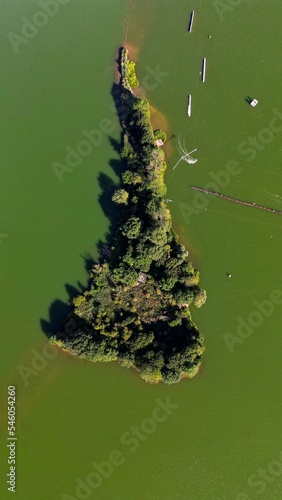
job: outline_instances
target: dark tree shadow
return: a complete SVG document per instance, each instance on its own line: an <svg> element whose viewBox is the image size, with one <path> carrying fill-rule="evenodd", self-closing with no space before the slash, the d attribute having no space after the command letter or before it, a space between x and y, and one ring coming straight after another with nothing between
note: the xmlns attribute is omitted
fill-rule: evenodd
<svg viewBox="0 0 282 500"><path fill-rule="evenodd" d="M77 287L79 288L80 292L83 292L85 290L85 286L79 281L77 281Z"/></svg>
<svg viewBox="0 0 282 500"><path fill-rule="evenodd" d="M90 270L95 262L91 254L87 253L85 253L80 256L83 258L85 267L85 271L86 270L88 274ZM85 289L85 287L82 288Z"/></svg>
<svg viewBox="0 0 282 500"><path fill-rule="evenodd" d="M119 178L121 178L121 174L123 173L125 169L125 165L124 164L121 160L117 159L112 159L111 161L110 159L109 165L110 165L112 169ZM118 187L119 186L114 187L117 189Z"/></svg>
<svg viewBox="0 0 282 500"><path fill-rule="evenodd" d="M79 293L79 289L72 285L67 284L66 283L65 288L69 296L69 300L72 301Z"/></svg>
<svg viewBox="0 0 282 500"><path fill-rule="evenodd" d="M120 154L121 146L121 142L116 140L116 139L110 136L109 135L108 139L113 149L119 154Z"/></svg>
<svg viewBox="0 0 282 500"><path fill-rule="evenodd" d="M56 299L51 305L49 309L49 320L41 319L40 322L41 328L45 335L49 338L57 332L61 325L63 319L67 317L71 309L71 305L63 302L62 300Z"/></svg>
<svg viewBox="0 0 282 500"><path fill-rule="evenodd" d="M54 300L51 305L49 309L49 320L43 319L40 320L41 328L42 330L48 338L57 333L64 321L72 310L73 306L72 305L73 299L85 291L89 286L89 282L84 286L79 280L76 286L69 284L65 284L65 288L68 295L66 302L59 299ZM85 270L86 270L88 274L90 270L95 263L92 256L86 253L81 256L84 261Z"/></svg>
<svg viewBox="0 0 282 500"><path fill-rule="evenodd" d="M104 262L109 259L110 253L109 249L112 243L118 224L119 216L119 212L111 198L118 186L114 182L111 177L101 172L98 176L98 181L100 188L99 202L102 209L109 221L108 231L105 235L104 240L98 240L97 247L99 255L97 262L93 258L90 254L86 253L80 256L84 261L85 270L89 273L94 264ZM76 286L69 284L64 284L68 295L67 301L65 302L59 299L53 301L49 309L49 319L40 319L41 329L48 338L57 333L60 328L63 324L68 315L72 310L72 302L74 298L89 288L89 280L86 287L79 281ZM119 160L111 160L110 163L114 170L121 169Z"/></svg>
<svg viewBox="0 0 282 500"><path fill-rule="evenodd" d="M131 115L131 107L130 105L136 97L127 89L123 88L121 93L121 83L114 83L112 86L111 93L116 109L116 110L120 124L125 123ZM127 107L121 104L127 102Z"/></svg>
<svg viewBox="0 0 282 500"><path fill-rule="evenodd" d="M114 191L119 187L110 176L100 171L98 177L98 181L100 189L99 202L102 209L109 222L108 230L103 240L98 240L97 247L99 256L96 262L94 260L90 254L81 255L87 274L95 263L102 263L110 259L111 249L121 216L121 210L113 203L112 198ZM89 280L85 287L79 280L75 286L70 284L64 284L68 295L66 302L56 298L49 307L49 320L41 319L40 322L42 330L48 338L57 333L59 329L63 326L64 321L72 310L72 303L74 298L84 292L90 285ZM123 88L122 95L120 91L120 83L114 83L111 90L111 94L116 107L116 111L120 124L126 124L127 127L131 128L130 115L130 103L135 98L129 90ZM108 162L114 174L120 178L122 173L125 169L125 164L121 159L113 158ZM108 139L114 151L120 154L122 143L122 133L119 141L109 135ZM121 48L117 58L118 69L120 74ZM136 152L140 146L137 139L136 146ZM176 136L171 136L166 142L171 140ZM126 107L124 101L128 104Z"/></svg>
<svg viewBox="0 0 282 500"><path fill-rule="evenodd" d="M116 108L117 113L118 112L120 108L121 96L120 88L120 84L116 83L113 83L111 90L111 94ZM120 122L120 116L118 116L119 120Z"/></svg>
<svg viewBox="0 0 282 500"><path fill-rule="evenodd" d="M105 215L109 219L109 224L108 231L106 235L106 240L108 243L113 236L116 228L119 215L118 210L116 206L112 201L112 197L115 191L118 187L114 182L111 177L104 173L100 173L98 177L99 187L100 185L101 192L99 196L99 202L102 209Z"/></svg>
<svg viewBox="0 0 282 500"><path fill-rule="evenodd" d="M95 263L101 263L109 260L110 254L110 250L117 227L120 216L120 212L116 206L112 201L112 196L115 190L119 187L110 176L100 171L98 177L98 181L100 189L99 203L105 215L109 221L108 229L103 240L98 240L97 247L99 256L96 262L90 254L86 253L80 256L84 261L85 270L89 273ZM57 333L59 329L63 326L65 320L73 308L72 303L73 299L78 295L84 292L90 285L89 280L85 287L79 280L75 286L70 284L64 284L68 295L66 302L59 299L54 300L50 306L49 311L49 320L41 318L40 322L41 328L44 333L48 338ZM124 169L124 165L121 160L114 158L109 161L109 164L115 174L119 177ZM109 136L109 140L115 152L120 152L121 143Z"/></svg>

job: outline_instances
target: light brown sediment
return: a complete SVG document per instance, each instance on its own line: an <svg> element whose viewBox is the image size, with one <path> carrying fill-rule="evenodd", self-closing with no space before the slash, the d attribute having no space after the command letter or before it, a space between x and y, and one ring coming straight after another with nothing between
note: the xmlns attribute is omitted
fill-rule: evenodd
<svg viewBox="0 0 282 500"><path fill-rule="evenodd" d="M135 42L139 47L146 37L150 29L152 21L156 15L157 9L156 3L149 0L145 1L145 5L140 2L130 0L128 4L126 15L125 28L125 32L123 44L127 46L129 40Z"/></svg>
<svg viewBox="0 0 282 500"><path fill-rule="evenodd" d="M149 102L150 106L151 118L151 122L153 130L158 129L164 130L167 136L168 134L168 121L165 115L163 114L153 106ZM128 58L136 63L140 47L136 45L126 43L124 46L128 51ZM143 98L148 100L146 93L146 89L141 85L131 89L132 93L137 97ZM167 156L171 156L173 148L171 143L167 142L163 147ZM116 77L116 81L119 82L120 75L117 69Z"/></svg>
<svg viewBox="0 0 282 500"><path fill-rule="evenodd" d="M206 189L194 186L191 186L191 189L195 190L219 197L227 200L232 202L247 206L267 211L274 213L278 215L282 215L282 211L280 211L261 205L257 205L259 204L244 201L240 200L227 196L224 195L218 192L211 191Z"/></svg>
<svg viewBox="0 0 282 500"><path fill-rule="evenodd" d="M140 46L139 45L135 45L131 43L126 43L123 45L128 51L128 57L129 59L135 61L133 62L137 62L137 58L140 48Z"/></svg>

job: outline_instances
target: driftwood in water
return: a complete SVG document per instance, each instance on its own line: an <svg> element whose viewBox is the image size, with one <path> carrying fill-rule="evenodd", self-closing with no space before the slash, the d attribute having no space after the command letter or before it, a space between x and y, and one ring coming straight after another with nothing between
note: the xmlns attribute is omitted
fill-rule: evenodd
<svg viewBox="0 0 282 500"><path fill-rule="evenodd" d="M282 211L280 211L254 203L243 201L230 197L223 195L220 193L201 188L195 186L191 186L191 189L199 191L204 193L207 194L213 195L239 204L267 211L280 215L282 215Z"/></svg>

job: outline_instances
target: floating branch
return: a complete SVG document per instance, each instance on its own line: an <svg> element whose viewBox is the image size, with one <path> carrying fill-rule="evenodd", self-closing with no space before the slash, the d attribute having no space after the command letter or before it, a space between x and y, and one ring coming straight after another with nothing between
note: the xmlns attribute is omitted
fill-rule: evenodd
<svg viewBox="0 0 282 500"><path fill-rule="evenodd" d="M282 211L280 211L254 203L243 201L230 197L223 195L220 193L204 189L204 188L197 187L195 186L191 186L191 189L196 190L201 192L219 197L230 201L236 203L254 208L255 208L267 211L274 213L278 215L282 215Z"/></svg>

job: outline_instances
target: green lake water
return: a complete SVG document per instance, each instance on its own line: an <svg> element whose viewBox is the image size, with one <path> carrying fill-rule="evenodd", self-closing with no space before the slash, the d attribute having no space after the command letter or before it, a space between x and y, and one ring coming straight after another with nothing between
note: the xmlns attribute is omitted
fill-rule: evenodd
<svg viewBox="0 0 282 500"><path fill-rule="evenodd" d="M0 80L1 148L0 188L1 358L1 423L0 460L1 498L11 498L6 489L7 459L7 385L17 386L17 499L22 500L76 500L77 477L84 481L95 470L93 463L107 462L112 451L118 450L124 462L81 498L108 500L246 500L282 498L281 366L281 304L271 302L265 314L257 314L260 303L277 298L282 287L281 265L282 217L212 197L197 198L189 186L207 187L217 173L223 181L219 191L229 196L282 210L282 194L280 184L282 121L281 75L280 54L282 9L280 0L250 0L221 2L230 8L218 11L213 1L138 0L132 6L125 1L98 0L71 1L63 5L15 53L7 33L21 34L25 16L29 20L43 8L36 1L1 1L1 76ZM112 103L111 90L117 49L127 33L127 42L134 46L139 80L150 102L166 119L168 139L166 180L175 229L189 249L191 259L201 273L201 286L207 290L208 300L201 310L192 309L192 316L205 336L206 350L199 376L175 385L147 385L133 372L112 364L92 364L58 351L47 352L45 331L56 327L65 315L68 299L87 283L86 259L98 257L97 244L109 230L108 204L99 198L117 179L111 166L118 156L108 137L119 140L119 129ZM152 433L138 440L138 449L123 443L122 436L152 417L157 406L168 398L176 406L165 421L157 423ZM51 165L56 162L66 165L67 146L75 150L88 132L94 129L97 144L76 162L80 164L62 173L60 181ZM190 151L195 148L196 165L182 162L172 171L179 158L177 139ZM200 71L203 57L207 58L206 82L202 84ZM192 9L196 9L192 34L186 31ZM239 321L245 321L246 339L238 337ZM187 118L187 95L192 94L192 117ZM250 108L245 98L258 98L258 107ZM225 174L232 163L238 175ZM260 477L260 469L268 469L266 478ZM245 144L254 138L256 147Z"/></svg>

